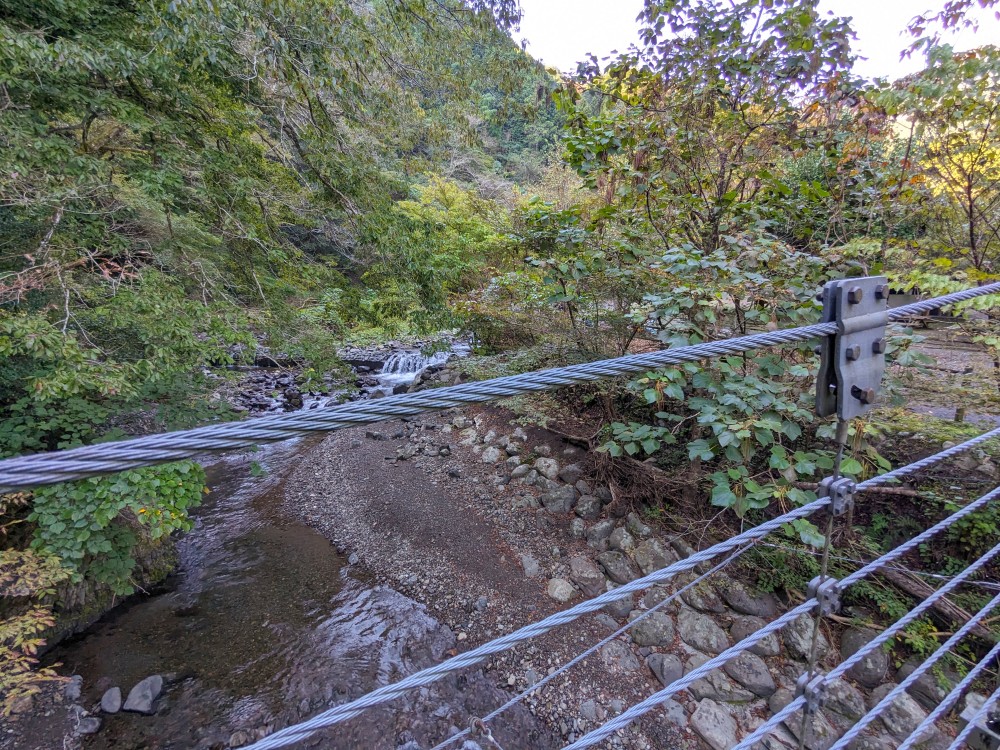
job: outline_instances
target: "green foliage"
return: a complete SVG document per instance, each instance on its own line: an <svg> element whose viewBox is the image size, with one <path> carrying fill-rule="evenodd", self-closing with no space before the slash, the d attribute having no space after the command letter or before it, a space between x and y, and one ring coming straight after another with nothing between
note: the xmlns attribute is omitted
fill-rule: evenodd
<svg viewBox="0 0 1000 750"><path fill-rule="evenodd" d="M37 525L32 548L46 555L55 556L72 574L73 580L80 581L84 576L109 586L117 594L131 594L130 576L135 565L131 552L140 534L154 540L191 526L186 510L199 504L204 487L204 471L194 462L182 462L126 472L109 477L89 479L42 488L35 491L33 509L28 519Z"/></svg>

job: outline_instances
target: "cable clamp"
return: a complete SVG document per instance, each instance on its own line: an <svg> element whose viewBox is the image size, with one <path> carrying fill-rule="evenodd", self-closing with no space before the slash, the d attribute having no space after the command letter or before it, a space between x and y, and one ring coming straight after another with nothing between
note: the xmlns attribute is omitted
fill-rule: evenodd
<svg viewBox="0 0 1000 750"><path fill-rule="evenodd" d="M841 516L853 508L857 485L855 481L847 477L827 477L821 480L818 491L819 498L827 497L831 498L830 511L833 516Z"/></svg>
<svg viewBox="0 0 1000 750"><path fill-rule="evenodd" d="M825 674L815 674L810 671L800 675L796 684L795 698L804 697L806 701L805 712L809 714L814 714L825 704L828 693L828 686Z"/></svg>
<svg viewBox="0 0 1000 750"><path fill-rule="evenodd" d="M810 599L814 598L818 601L820 615L824 617L840 611L842 586L839 580L831 577L824 577L817 576L809 582L807 589L807 595Z"/></svg>

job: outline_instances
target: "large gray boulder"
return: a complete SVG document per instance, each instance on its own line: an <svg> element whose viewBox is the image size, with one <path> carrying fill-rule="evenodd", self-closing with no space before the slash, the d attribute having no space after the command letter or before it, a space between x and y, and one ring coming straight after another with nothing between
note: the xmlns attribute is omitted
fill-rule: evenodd
<svg viewBox="0 0 1000 750"><path fill-rule="evenodd" d="M802 614L782 630L782 638L790 656L796 660L807 661L811 658L812 638L814 630L814 618L808 614ZM830 649L830 645L821 628L818 634L817 647L817 657L820 662L824 660Z"/></svg>
<svg viewBox="0 0 1000 750"><path fill-rule="evenodd" d="M637 577L628 560L621 552L614 551L602 552L597 558L597 561L604 570L608 578L612 581L619 584L624 584L633 580Z"/></svg>
<svg viewBox="0 0 1000 750"><path fill-rule="evenodd" d="M562 468L558 474L558 478L569 485L574 485L583 477L583 470L578 464L572 463Z"/></svg>
<svg viewBox="0 0 1000 750"><path fill-rule="evenodd" d="M588 494L583 494L577 501L575 508L575 513L581 518L587 520L596 520L599 516L603 507L600 500L596 496Z"/></svg>
<svg viewBox="0 0 1000 750"><path fill-rule="evenodd" d="M847 671L846 676L856 681L863 686L870 689L878 686L884 680L889 664L889 656L881 647L869 651L861 660ZM866 628L848 628L841 636L841 657L845 660L854 655L876 637L877 632Z"/></svg>
<svg viewBox="0 0 1000 750"><path fill-rule="evenodd" d="M700 701L696 710L690 720L690 727L714 750L728 750L737 744L738 738L738 725L735 719L727 707L711 699L706 698Z"/></svg>
<svg viewBox="0 0 1000 750"><path fill-rule="evenodd" d="M729 579L718 584L718 589L726 603L734 610L742 614L771 619L778 613L778 603L773 594L758 594L752 593L742 584L735 580Z"/></svg>
<svg viewBox="0 0 1000 750"><path fill-rule="evenodd" d="M163 678L158 675L153 675L142 680L131 689L122 710L150 715L154 713L154 703L162 691L163 685Z"/></svg>
<svg viewBox="0 0 1000 750"><path fill-rule="evenodd" d="M570 580L578 586L587 597L595 597L605 591L605 578L600 568L591 559L581 556L577 556L570 559Z"/></svg>
<svg viewBox="0 0 1000 750"><path fill-rule="evenodd" d="M534 468L541 475L550 480L556 480L559 473L559 464L555 459L542 457L536 460L534 464Z"/></svg>
<svg viewBox="0 0 1000 750"><path fill-rule="evenodd" d="M759 697L766 698L772 695L776 691L777 686L764 661L758 656L748 652L744 652L724 665L723 670L727 675Z"/></svg>
<svg viewBox="0 0 1000 750"><path fill-rule="evenodd" d="M661 683L665 686L669 685L682 677L684 672L684 668L680 658L674 654L652 653L646 659L646 664Z"/></svg>
<svg viewBox="0 0 1000 750"><path fill-rule="evenodd" d="M739 642L763 629L767 623L764 619L752 616L744 616L734 618L730 633L734 642ZM750 647L750 652L763 657L772 657L780 654L780 645L777 634L771 633Z"/></svg>
<svg viewBox="0 0 1000 750"><path fill-rule="evenodd" d="M640 663L630 647L620 640L613 640L601 648L600 652L602 661L607 668L613 672L622 672L635 671L640 668Z"/></svg>
<svg viewBox="0 0 1000 750"><path fill-rule="evenodd" d="M544 493L539 498L543 506L549 511L553 513L567 513L572 510L576 500L576 492L574 488L562 486Z"/></svg>
<svg viewBox="0 0 1000 750"><path fill-rule="evenodd" d="M677 561L677 556L672 550L656 539L646 539L639 544L634 551L633 558L644 575L648 575Z"/></svg>
<svg viewBox="0 0 1000 750"><path fill-rule="evenodd" d="M635 540L631 534L623 527L617 527L611 534L608 541L611 549L619 551L623 553L628 554L635 550L636 546Z"/></svg>
<svg viewBox="0 0 1000 750"><path fill-rule="evenodd" d="M554 578L549 580L547 587L547 593L549 597L558 602L565 603L576 597L576 591L570 582L559 578Z"/></svg>
<svg viewBox="0 0 1000 750"><path fill-rule="evenodd" d="M685 608L679 612L677 623L679 634L682 640L690 646L705 653L716 654L720 653L731 645L728 635L718 626L713 618Z"/></svg>
<svg viewBox="0 0 1000 750"><path fill-rule="evenodd" d="M594 548L603 550L608 548L608 539L615 527L614 521L610 519L604 519L593 524L586 534L588 545Z"/></svg>
<svg viewBox="0 0 1000 750"><path fill-rule="evenodd" d="M653 612L646 615L631 628L631 637L638 646L667 646L672 645L674 638L674 627L673 622L669 615L659 612ZM637 611L634 613L637 617L643 614Z"/></svg>
<svg viewBox="0 0 1000 750"><path fill-rule="evenodd" d="M926 713L920 705L906 692L891 701L880 715L879 719L891 735L901 740L909 736L926 717ZM869 705L873 706L878 703L898 685L894 683L886 683L873 690L870 696ZM934 735L934 731L932 727L922 735L919 741L926 741Z"/></svg>

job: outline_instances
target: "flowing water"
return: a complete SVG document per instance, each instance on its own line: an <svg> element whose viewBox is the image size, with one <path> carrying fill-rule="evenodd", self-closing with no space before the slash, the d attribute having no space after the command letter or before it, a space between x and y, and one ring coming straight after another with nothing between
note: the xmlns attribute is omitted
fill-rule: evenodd
<svg viewBox="0 0 1000 750"><path fill-rule="evenodd" d="M389 679L437 661L453 643L452 636L415 601L357 575L323 536L282 513L282 485L291 468L317 437L290 441L221 459L207 469L211 492L196 513L196 528L179 541L180 568L161 590L120 607L82 634L54 649L46 661L62 663L61 673L83 675L84 705L94 705L106 689L118 685L125 696L133 684L154 673L165 676L167 687L154 716L124 713L104 717L103 729L86 740L85 747L97 749L216 748L240 745L270 728L296 722L332 704L364 693ZM371 725L326 747L396 747L394 737ZM407 353L391 360L384 375L405 382L434 360ZM267 473L262 477L251 476L254 461Z"/></svg>

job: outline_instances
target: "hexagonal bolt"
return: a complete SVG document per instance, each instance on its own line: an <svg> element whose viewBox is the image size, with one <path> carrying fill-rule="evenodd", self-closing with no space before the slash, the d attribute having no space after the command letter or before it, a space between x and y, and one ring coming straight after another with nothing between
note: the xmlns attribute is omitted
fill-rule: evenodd
<svg viewBox="0 0 1000 750"><path fill-rule="evenodd" d="M861 347L857 345L846 347L845 353L847 361L858 361L861 357Z"/></svg>
<svg viewBox="0 0 1000 750"><path fill-rule="evenodd" d="M872 352L875 354L881 354L885 352L886 347L884 338L881 337L872 342Z"/></svg>
<svg viewBox="0 0 1000 750"><path fill-rule="evenodd" d="M876 299L887 299L889 296L889 284L878 284L875 289L875 293Z"/></svg>
<svg viewBox="0 0 1000 750"><path fill-rule="evenodd" d="M851 395L859 400L863 405L874 405L876 398L876 393L874 389L868 388L863 389L855 385L851 389Z"/></svg>
<svg viewBox="0 0 1000 750"><path fill-rule="evenodd" d="M861 302L863 298L863 289L860 287L852 287L848 292L847 299L850 304L857 304Z"/></svg>

